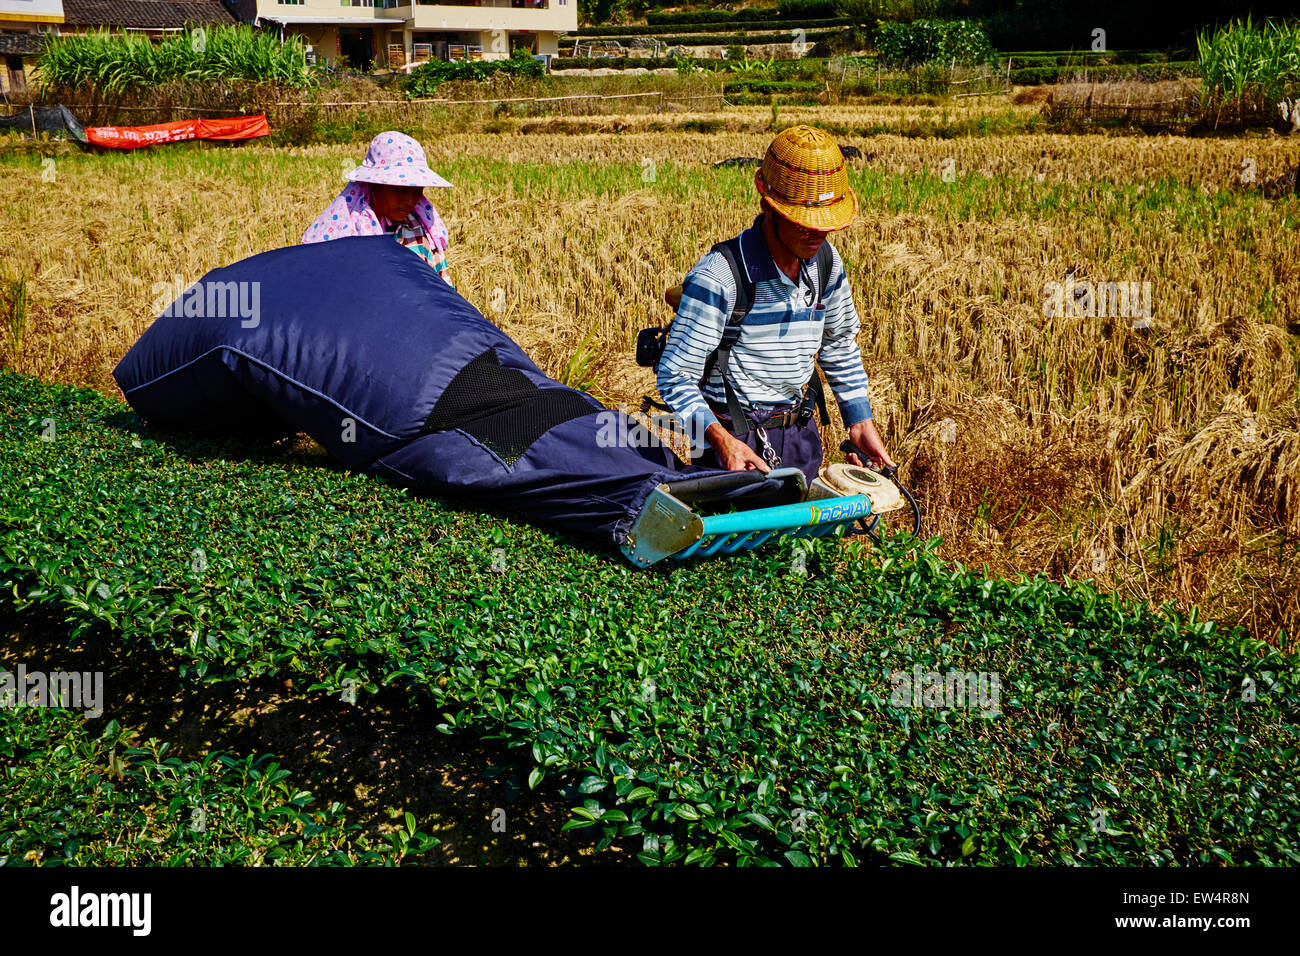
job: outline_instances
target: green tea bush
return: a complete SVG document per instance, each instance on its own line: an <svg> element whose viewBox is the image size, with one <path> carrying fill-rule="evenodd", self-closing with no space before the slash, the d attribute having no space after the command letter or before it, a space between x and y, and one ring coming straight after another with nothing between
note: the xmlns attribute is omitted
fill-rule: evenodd
<svg viewBox="0 0 1300 956"><path fill-rule="evenodd" d="M777 27L778 32L762 32L677 35L657 35L657 39L670 46L725 46L733 44L765 44L790 42L792 38L792 31ZM811 43L838 35L840 31L832 29L806 31L805 39ZM577 42L574 38L559 41L559 49L572 49ZM644 30L635 35L648 35Z"/></svg>
<svg viewBox="0 0 1300 956"><path fill-rule="evenodd" d="M404 856L431 850L439 841L416 830L413 818L383 846L372 847L344 818L340 803L312 811L313 795L290 784L289 774L268 756L244 757L212 752L200 760L184 761L168 754L169 744L156 740L134 743L135 735L111 720L99 735L93 735L77 712L36 707L2 707L0 717L0 866L75 866L350 865L400 862Z"/></svg>
<svg viewBox="0 0 1300 956"><path fill-rule="evenodd" d="M751 13L761 9L764 19L776 19L778 12L776 8L754 8L744 11L733 11L718 9L710 9L687 11L657 12L648 12L646 18L648 26L670 26L714 24L737 22L741 13Z"/></svg>
<svg viewBox="0 0 1300 956"><path fill-rule="evenodd" d="M779 0L778 7L781 20L801 20L838 17L836 0Z"/></svg>
<svg viewBox="0 0 1300 956"><path fill-rule="evenodd" d="M1152 81L1192 76L1196 76L1196 62L1178 62L1139 64L1117 64L1097 67L1069 66L1020 67L1015 59L1010 75L1011 84L1020 85L1036 85L1072 81L1086 76L1089 80L1100 82L1129 80Z"/></svg>
<svg viewBox="0 0 1300 956"><path fill-rule="evenodd" d="M647 14L647 23L652 26L673 26L730 23L748 24L761 21L765 22L780 20L783 15L777 7L750 7L734 11L715 9L690 11L652 12Z"/></svg>
<svg viewBox="0 0 1300 956"><path fill-rule="evenodd" d="M619 69L637 68L658 69L670 68L674 65L671 60L664 58L634 57L604 58L596 57L564 57L551 60L552 73L562 73L567 70L604 68Z"/></svg>
<svg viewBox="0 0 1300 956"><path fill-rule="evenodd" d="M996 53L982 28L975 22L968 20L949 21L930 19L924 19L906 23L888 23L881 27L875 39L882 62L891 65L907 65L935 61L950 62L954 59L960 64L966 65L991 61Z"/></svg>
<svg viewBox="0 0 1300 956"><path fill-rule="evenodd" d="M840 15L853 18L857 23L869 23L877 20L886 21L911 21L921 18L935 18L958 6L950 0L837 0L836 10Z"/></svg>
<svg viewBox="0 0 1300 956"><path fill-rule="evenodd" d="M1016 65L1041 67L1050 66L1076 67L1100 65L1186 63L1191 52L1186 50L1173 51L1172 55L1168 52L1156 50L1108 50L1104 51L1078 50L1063 50L1059 51L1032 51L1009 54Z"/></svg>
<svg viewBox="0 0 1300 956"><path fill-rule="evenodd" d="M654 24L647 26L603 26L584 28L569 32L566 36L595 37L652 36L672 34L709 36L727 33L735 29L747 31L790 29L788 21L773 18L764 20L752 19L740 19L723 22L721 27L716 23L691 22ZM845 25L851 21L840 16L821 19L799 20L798 26L811 29Z"/></svg>
<svg viewBox="0 0 1300 956"><path fill-rule="evenodd" d="M400 89L409 98L433 97L442 83L457 80L484 80L500 74L538 79L545 75L545 65L525 49L517 48L508 59L484 61L446 61L432 60L413 70L400 81Z"/></svg>
<svg viewBox="0 0 1300 956"><path fill-rule="evenodd" d="M791 81L751 80L747 79L729 82L724 85L724 96L739 93L779 94L796 93L806 93L814 96L824 90L823 84L813 81Z"/></svg>
<svg viewBox="0 0 1300 956"><path fill-rule="evenodd" d="M67 617L71 634L110 627L124 644L156 647L193 680L213 681L276 673L336 695L348 680L364 691L388 684L441 715L446 731L474 730L518 754L533 784L557 774L572 794L570 827L591 829L600 842L633 841L643 863L806 864L827 863L1193 865L1300 863L1300 801L1296 780L1300 669L1276 650L1196 618L1126 602L1085 582L998 581L936 556L936 542L872 550L836 541L808 542L797 574L790 542L738 557L635 571L616 553L548 531L427 498L269 447L161 436L122 405L96 394L0 372L0 601L46 605ZM1000 675L997 714L895 697L899 675L952 671Z"/></svg>
<svg viewBox="0 0 1300 956"><path fill-rule="evenodd" d="M562 72L567 69L600 68L624 69L634 67L657 69L673 68L682 60L688 60L694 69L723 73L744 72L754 68L753 63L762 62L764 70L775 76L809 79L826 76L827 62L825 58L806 57L765 61L738 61L719 59L699 59L680 57L654 59L650 58L567 58L552 60L552 72Z"/></svg>

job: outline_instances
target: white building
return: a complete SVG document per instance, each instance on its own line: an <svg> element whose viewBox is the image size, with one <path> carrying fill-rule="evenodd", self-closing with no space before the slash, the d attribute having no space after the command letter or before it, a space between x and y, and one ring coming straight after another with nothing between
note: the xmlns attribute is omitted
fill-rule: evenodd
<svg viewBox="0 0 1300 956"><path fill-rule="evenodd" d="M260 26L302 35L318 59L334 66L368 67L376 61L394 67L430 59L503 59L519 46L537 54L557 54L559 34L577 28L577 0L481 0L431 3L420 0L235 0L230 4L240 19Z"/></svg>

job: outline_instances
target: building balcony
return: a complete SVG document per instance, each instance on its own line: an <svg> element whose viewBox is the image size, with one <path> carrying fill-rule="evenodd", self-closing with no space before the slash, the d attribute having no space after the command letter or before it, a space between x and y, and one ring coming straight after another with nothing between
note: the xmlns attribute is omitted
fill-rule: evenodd
<svg viewBox="0 0 1300 956"><path fill-rule="evenodd" d="M382 15L410 18L412 30L463 30L550 31L559 32L576 30L577 26L577 0L440 0L436 2L416 0L383 9Z"/></svg>

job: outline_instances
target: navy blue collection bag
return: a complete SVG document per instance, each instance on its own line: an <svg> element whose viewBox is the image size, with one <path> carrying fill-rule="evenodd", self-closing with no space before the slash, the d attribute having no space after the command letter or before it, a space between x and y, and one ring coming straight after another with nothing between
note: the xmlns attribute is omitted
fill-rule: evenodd
<svg viewBox="0 0 1300 956"><path fill-rule="evenodd" d="M113 372L130 405L158 428L243 436L278 436L304 430L346 466L413 487L503 508L534 520L620 544L651 491L660 483L720 474L717 469L682 466L668 449L599 440L602 432L626 434L630 426L621 412L604 409L594 398L551 380L501 331L408 250L383 235L274 249L208 273L159 316Z"/></svg>

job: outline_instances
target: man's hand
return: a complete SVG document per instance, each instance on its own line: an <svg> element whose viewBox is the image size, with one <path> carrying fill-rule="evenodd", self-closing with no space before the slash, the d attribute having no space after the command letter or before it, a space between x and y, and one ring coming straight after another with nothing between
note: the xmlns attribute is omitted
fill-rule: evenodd
<svg viewBox="0 0 1300 956"><path fill-rule="evenodd" d="M728 432L719 424L710 424L704 435L715 451L724 468L731 470L744 471L757 469L764 473L770 472L771 468L757 452Z"/></svg>
<svg viewBox="0 0 1300 956"><path fill-rule="evenodd" d="M892 467L896 466L886 450L872 419L867 419L852 426L849 430L849 437L853 444L866 453L874 464ZM862 467L867 465L857 454L848 454L847 458L850 463Z"/></svg>

